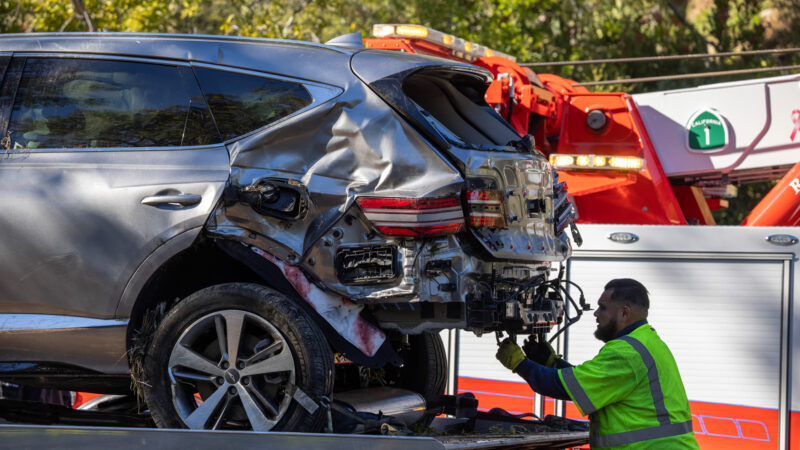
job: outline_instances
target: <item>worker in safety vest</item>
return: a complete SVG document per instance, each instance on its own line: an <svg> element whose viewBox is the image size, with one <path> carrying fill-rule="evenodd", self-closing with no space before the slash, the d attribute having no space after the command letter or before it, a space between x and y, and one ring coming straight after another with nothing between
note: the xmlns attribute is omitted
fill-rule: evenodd
<svg viewBox="0 0 800 450"><path fill-rule="evenodd" d="M686 393L675 361L669 349L646 320L649 306L648 292L642 284L632 279L615 279L606 284L595 312L597 327L594 336L606 343L595 358L574 367L560 358L546 341L540 342L529 339L524 343L525 351L509 338L502 342L497 353L498 360L506 367L521 375L536 392L554 398L573 401L582 414L590 416L590 444L592 448L632 448L697 449L698 445L693 435L691 414Z"/></svg>

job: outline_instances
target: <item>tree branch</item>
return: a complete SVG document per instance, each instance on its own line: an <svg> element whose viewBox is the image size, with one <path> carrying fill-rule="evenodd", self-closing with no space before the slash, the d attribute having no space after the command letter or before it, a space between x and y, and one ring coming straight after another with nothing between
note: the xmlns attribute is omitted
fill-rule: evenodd
<svg viewBox="0 0 800 450"><path fill-rule="evenodd" d="M74 9L77 16L82 18L86 24L89 32L94 32L95 28L90 16L84 5L83 0L71 0Z"/></svg>
<svg viewBox="0 0 800 450"><path fill-rule="evenodd" d="M301 0L298 4L291 12L289 18L284 26L282 30L282 37L286 37L291 30L296 14L302 12L305 8L312 0Z"/></svg>
<svg viewBox="0 0 800 450"><path fill-rule="evenodd" d="M68 18L62 25L59 30L59 32L63 32L68 26L76 16L74 14Z"/></svg>

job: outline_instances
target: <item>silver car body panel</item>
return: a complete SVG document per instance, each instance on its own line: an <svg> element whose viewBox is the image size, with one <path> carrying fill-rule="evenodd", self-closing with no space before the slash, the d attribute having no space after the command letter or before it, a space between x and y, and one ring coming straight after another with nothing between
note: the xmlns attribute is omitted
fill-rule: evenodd
<svg viewBox="0 0 800 450"><path fill-rule="evenodd" d="M3 347L0 357L2 361L27 362L53 362L66 363L107 374L120 375L128 373L128 362L126 356L125 337L128 319L99 319L87 317L51 315L41 314L0 314L0 337ZM54 352L57 348L58 356L54 359Z"/></svg>
<svg viewBox="0 0 800 450"><path fill-rule="evenodd" d="M264 129L229 145L231 156L231 186L242 188L255 185L262 179L282 179L296 181L308 191L308 211L302 219L289 222L258 214L249 204L239 203L219 207L206 228L211 235L238 240L275 257L282 271L292 270L295 275L287 278L320 315L349 342L371 357L385 339L384 332L351 312L360 312L364 307L352 304L348 299L361 303L361 298L381 291L402 301L416 296L413 286L401 283L388 289L385 285L349 286L340 283L334 269L334 253L341 245L387 243L381 236L370 237L370 228L363 222L354 223L345 217L360 215L353 202L358 195L385 195L391 197L433 197L460 194L464 182L457 169L435 152L417 132L369 88L355 78L346 85L344 93L320 107L285 120L283 127ZM348 229L345 239L333 239L334 228ZM307 290L307 278L325 288ZM347 219L353 226L337 225Z"/></svg>
<svg viewBox="0 0 800 450"><path fill-rule="evenodd" d="M129 280L145 259L160 246L190 229L193 241L218 199L229 175L228 154L223 146L202 148L158 149L26 150L8 154L0 163L0 208L16 213L0 219L5 232L0 262L4 275L0 280L0 310L4 313L46 313L109 319L116 316L117 305ZM49 331L0 334L0 360L67 362L110 373L128 365L125 356L125 325L109 329ZM144 198L167 194L199 195L200 203L185 207L142 204Z"/></svg>
<svg viewBox="0 0 800 450"><path fill-rule="evenodd" d="M489 82L492 78L491 73L487 70L471 64L457 62L432 56L417 54L410 54L396 51L369 49L357 53L357 56L353 58L352 65L353 72L366 83L369 84L392 75L410 70L415 70L446 65L448 70L461 71L478 76Z"/></svg>
<svg viewBox="0 0 800 450"><path fill-rule="evenodd" d="M126 285L123 292L116 311L115 317L127 317L129 316L142 289L151 277L168 261L173 257L182 251L190 247L202 230L202 225L195 228L191 228L176 236L161 245L151 253L147 257L138 267Z"/></svg>
<svg viewBox="0 0 800 450"><path fill-rule="evenodd" d="M5 333L35 331L60 331L73 329L96 328L127 325L128 320L110 319L100 319L72 316L65 316L41 314L0 314L0 333Z"/></svg>
<svg viewBox="0 0 800 450"><path fill-rule="evenodd" d="M110 326L69 328L50 330L27 331L0 333L2 341L2 352L0 352L0 360L18 363L33 362L59 363L83 368L109 375L124 375L129 371L125 336L128 324Z"/></svg>
<svg viewBox="0 0 800 450"><path fill-rule="evenodd" d="M351 53L332 47L304 42L218 36L206 36L123 33L70 33L52 34L33 34L4 35L2 39L2 49L9 52L54 53L77 53L83 55L104 55L173 60L179 63L192 61L278 74L287 77L307 79L309 63L321 67L338 67L349 62ZM341 70L319 70L312 73L315 77L311 81L336 85L341 79Z"/></svg>
<svg viewBox="0 0 800 450"><path fill-rule="evenodd" d="M0 161L0 209L16 212L0 219L4 233L0 263L4 276L0 278L3 313L57 313L109 319L115 315L117 303L127 282L144 259L159 246L182 232L202 225L216 204L229 172L227 151L221 145L202 148L83 149L27 149L8 152ZM141 203L147 197L168 194L199 195L202 199L195 205L181 207L168 204L156 206Z"/></svg>

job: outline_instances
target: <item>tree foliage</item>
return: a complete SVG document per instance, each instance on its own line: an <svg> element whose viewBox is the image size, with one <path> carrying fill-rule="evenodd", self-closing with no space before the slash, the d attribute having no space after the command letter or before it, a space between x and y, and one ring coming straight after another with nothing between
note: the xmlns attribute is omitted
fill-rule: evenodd
<svg viewBox="0 0 800 450"><path fill-rule="evenodd" d="M95 28L101 31L154 32L240 35L305 40L320 42L349 32L362 32L368 37L373 23L418 23L462 37L516 56L521 62L562 61L731 51L800 46L800 11L795 0L396 0L276 0L270 1L242 0L0 0L0 32L87 31L89 25L75 5L83 5ZM797 54L781 58L733 57L698 60L557 67L540 69L584 82L673 73L689 73L780 64L800 64ZM694 80L634 86L609 86L596 90L655 90L685 86L710 81L698 77Z"/></svg>
<svg viewBox="0 0 800 450"><path fill-rule="evenodd" d="M730 51L798 45L800 24L796 0L479 0L275 0L267 2L256 0L0 0L0 32L87 31L87 23L76 10L76 4L83 4L97 30L111 31L222 34L324 41L341 34L358 31L368 34L373 23L418 23L472 40L516 56L521 61L550 61ZM594 67L586 70L568 69L582 78L628 75L663 69L654 65L637 64ZM679 70L687 70L687 60L672 64Z"/></svg>
<svg viewBox="0 0 800 450"><path fill-rule="evenodd" d="M0 32L88 31L91 25L98 31L152 32L257 36L322 42L344 33L361 32L368 38L374 23L412 23L421 24L474 41L517 57L520 62L568 61L702 53L720 53L759 49L800 47L800 8L795 0L329 0L0 0ZM552 73L583 82L674 74L698 73L745 68L800 65L800 53L778 56L721 56L715 58L537 68L540 72ZM623 84L600 87L593 90L638 92L694 86L720 80L699 76L684 80L632 85ZM742 219L721 213L721 218L733 222ZM762 190L757 186L744 192ZM738 78L754 78L750 73Z"/></svg>

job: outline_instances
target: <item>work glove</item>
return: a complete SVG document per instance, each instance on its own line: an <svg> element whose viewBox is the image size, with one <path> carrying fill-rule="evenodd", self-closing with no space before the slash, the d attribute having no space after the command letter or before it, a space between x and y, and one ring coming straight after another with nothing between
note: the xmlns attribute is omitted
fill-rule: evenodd
<svg viewBox="0 0 800 450"><path fill-rule="evenodd" d="M556 361L561 358L561 355L557 355L551 345L546 340L538 341L530 337L523 342L523 349L527 358L537 363L550 368L555 367Z"/></svg>
<svg viewBox="0 0 800 450"><path fill-rule="evenodd" d="M513 371L518 367L521 362L525 360L525 356L521 348L514 342L507 338L506 338L500 345L495 357L507 368Z"/></svg>

